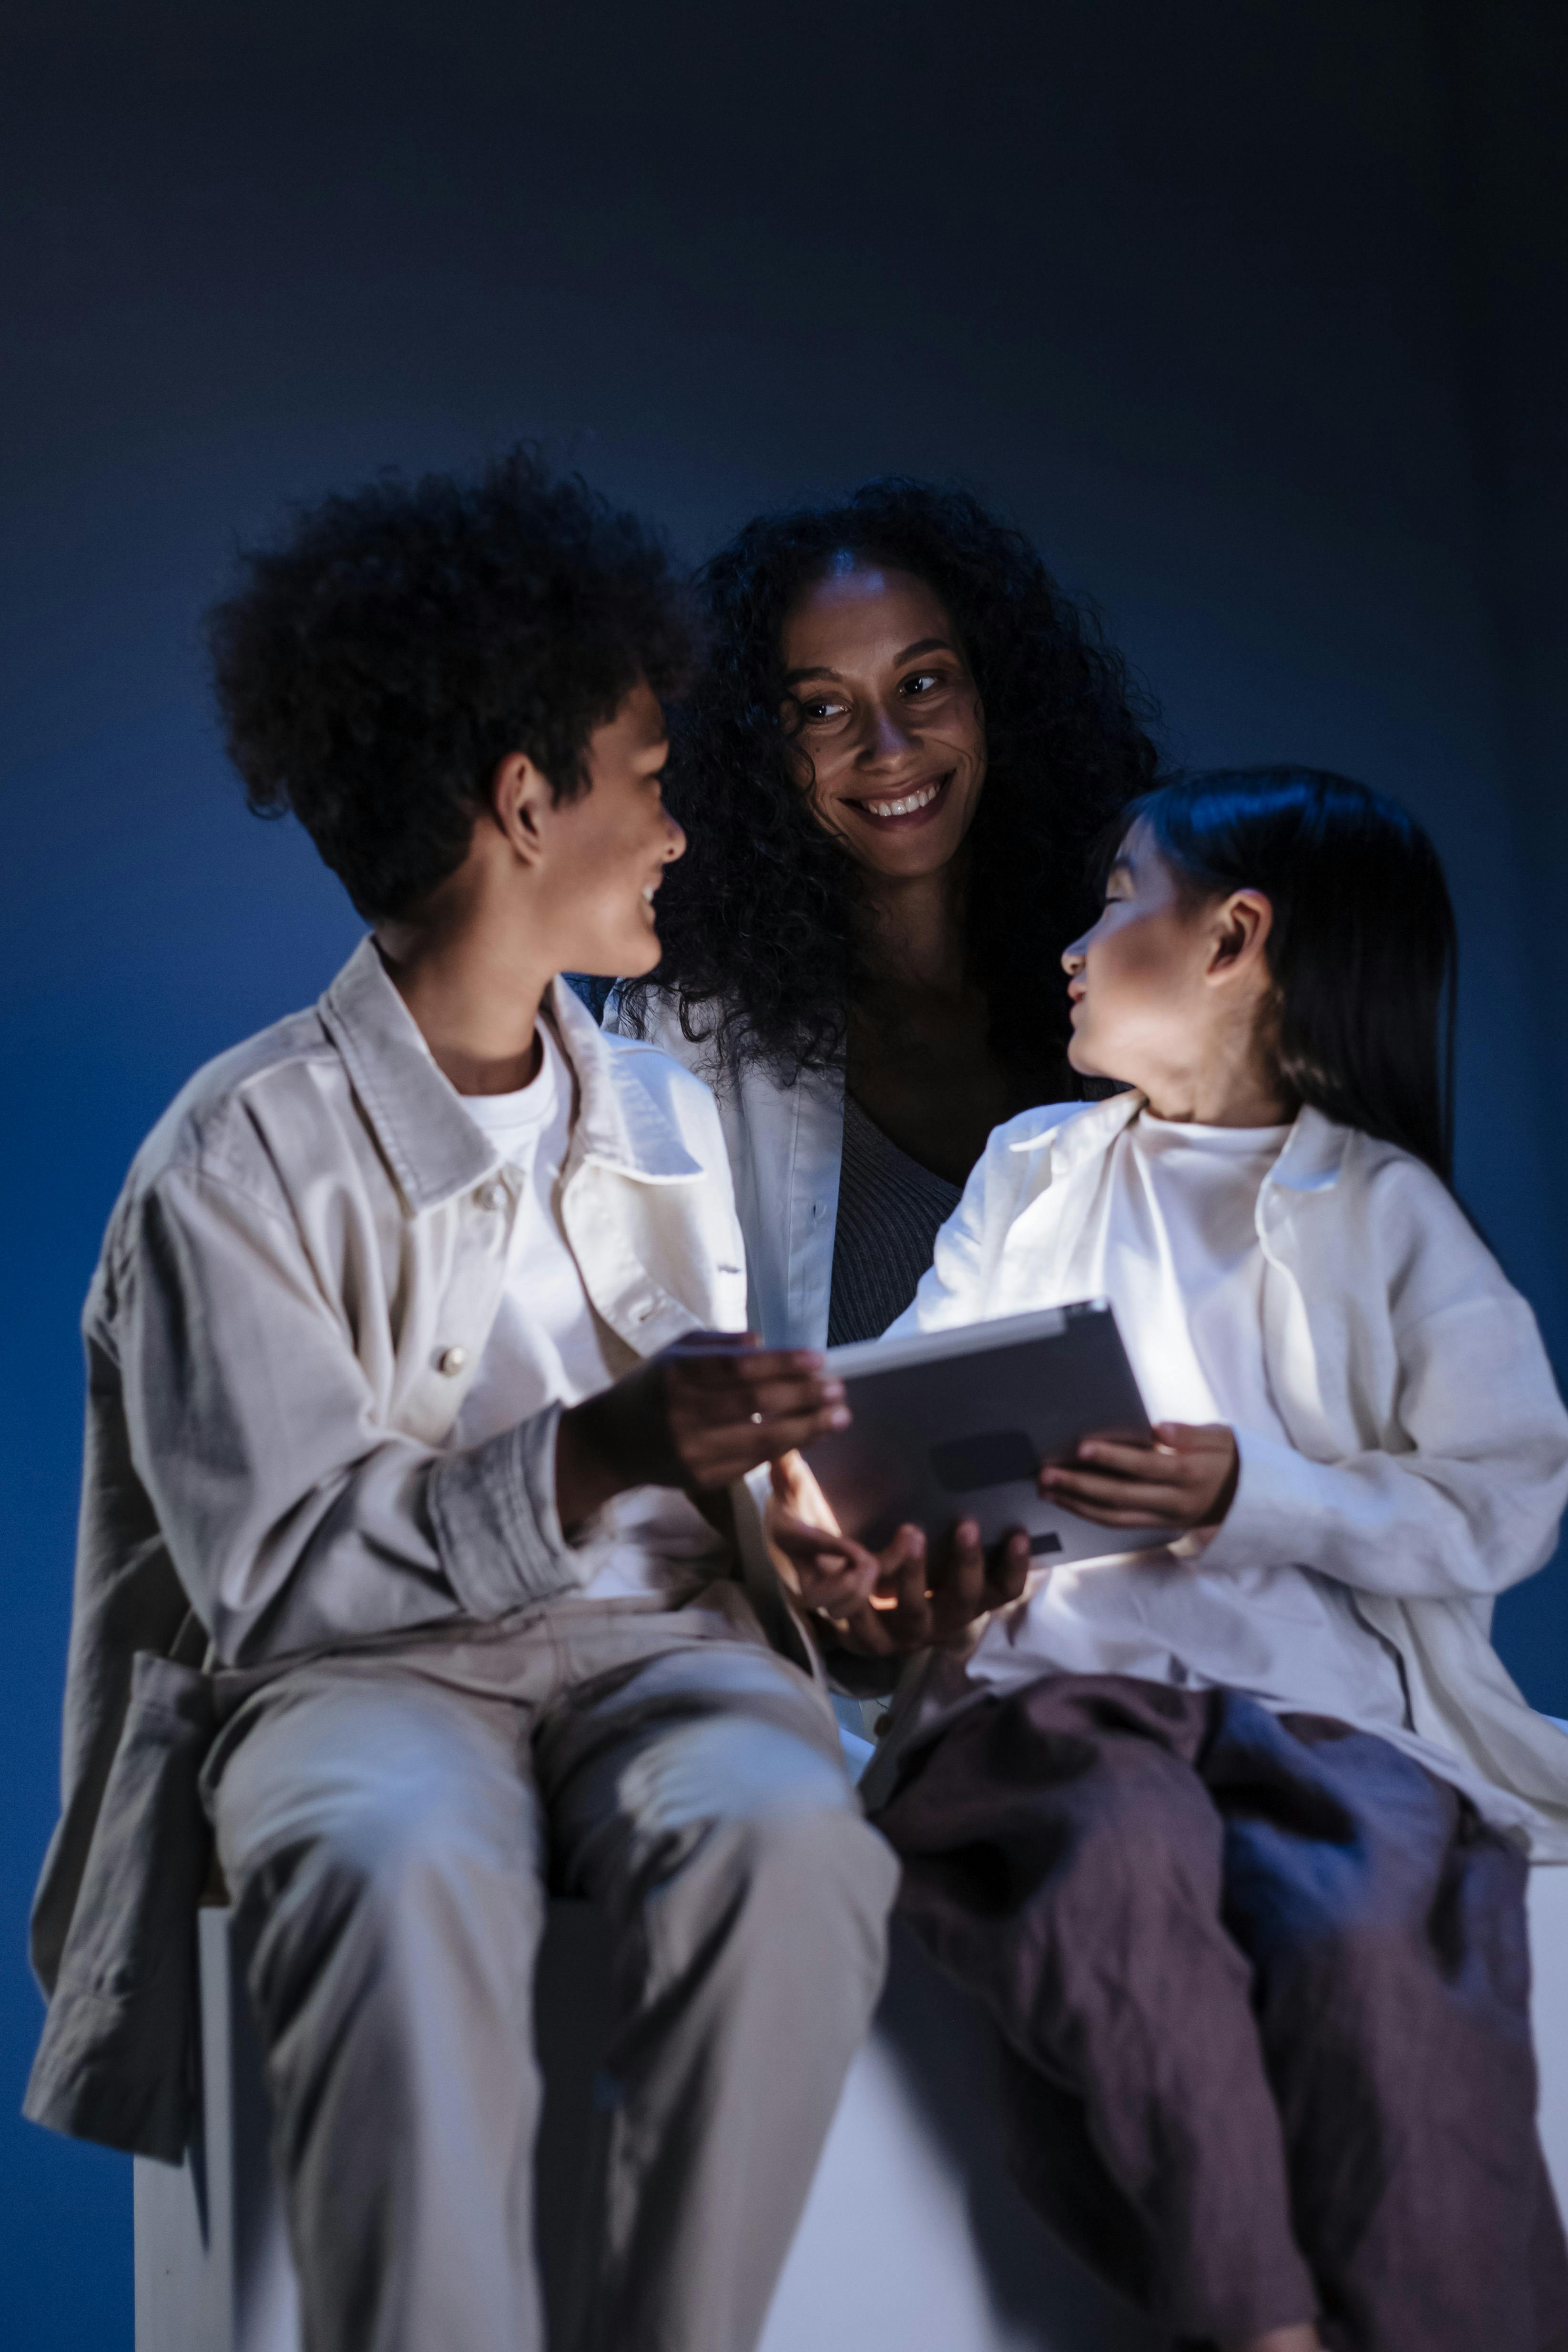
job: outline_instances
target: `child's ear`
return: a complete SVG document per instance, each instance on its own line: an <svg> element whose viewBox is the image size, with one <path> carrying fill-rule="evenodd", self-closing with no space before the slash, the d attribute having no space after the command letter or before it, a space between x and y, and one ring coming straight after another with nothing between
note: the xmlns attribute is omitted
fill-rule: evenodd
<svg viewBox="0 0 1568 2352"><path fill-rule="evenodd" d="M542 852L549 811L554 806L554 796L547 779L527 754L516 751L500 760L492 776L489 795L490 813L517 857L531 865L537 864Z"/></svg>
<svg viewBox="0 0 1568 2352"><path fill-rule="evenodd" d="M1273 917L1272 903L1265 894L1251 888L1231 893L1215 909L1215 942L1209 970L1212 977L1226 979L1264 963Z"/></svg>

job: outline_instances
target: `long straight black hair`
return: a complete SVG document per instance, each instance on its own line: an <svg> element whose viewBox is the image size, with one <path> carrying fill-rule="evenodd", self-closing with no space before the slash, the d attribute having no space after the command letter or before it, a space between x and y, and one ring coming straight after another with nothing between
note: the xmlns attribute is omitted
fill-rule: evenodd
<svg viewBox="0 0 1568 2352"><path fill-rule="evenodd" d="M1332 1119L1407 1150L1451 1183L1458 932L1443 868L1430 837L1399 803L1337 774L1290 767L1190 773L1163 784L1130 803L1121 832L1142 821L1180 884L1206 897L1250 887L1268 897L1274 915L1265 950L1276 993L1273 1041L1282 1076L1294 1096Z"/></svg>

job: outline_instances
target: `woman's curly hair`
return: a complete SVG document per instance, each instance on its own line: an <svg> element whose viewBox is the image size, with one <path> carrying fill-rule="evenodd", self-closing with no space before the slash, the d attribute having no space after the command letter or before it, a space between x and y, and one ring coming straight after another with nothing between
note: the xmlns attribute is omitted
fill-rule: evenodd
<svg viewBox="0 0 1568 2352"><path fill-rule="evenodd" d="M978 686L987 737L987 777L970 835L968 963L990 1006L992 1045L1016 1085L1030 1091L1078 1086L1065 1065L1068 1013L1058 956L1094 912L1091 850L1121 805L1152 783L1157 758L1144 726L1154 715L1092 617L1060 591L1030 542L961 490L892 476L869 481L838 506L765 516L752 522L700 572L709 623L708 658L674 724L666 800L689 834L688 855L666 875L658 903L661 963L647 982L624 985L621 1003L631 1026L644 1021L650 987L674 992L687 1037L710 1040L722 1067L734 1071L757 1061L784 1079L842 1059L848 1004L864 983L857 919L860 869L819 822L787 767L781 633L790 607L843 553L904 571L929 583L944 604Z"/></svg>
<svg viewBox="0 0 1568 2352"><path fill-rule="evenodd" d="M461 864L498 764L513 752L528 753L563 800L585 789L587 740L642 677L662 696L682 685L693 652L688 614L663 547L635 517L612 507L576 477L552 478L537 453L524 446L496 461L472 484L433 474L411 484L393 477L299 513L279 543L242 555L240 585L207 616L208 643L227 748L258 814L295 814L367 919L405 914Z"/></svg>

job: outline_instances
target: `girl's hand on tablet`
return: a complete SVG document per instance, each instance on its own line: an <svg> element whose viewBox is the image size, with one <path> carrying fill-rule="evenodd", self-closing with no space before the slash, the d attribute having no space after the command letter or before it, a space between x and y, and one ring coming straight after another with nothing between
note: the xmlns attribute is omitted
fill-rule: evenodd
<svg viewBox="0 0 1568 2352"><path fill-rule="evenodd" d="M1043 1466L1038 1475L1041 1494L1095 1524L1113 1528L1167 1527L1177 1533L1218 1528L1235 1497L1239 1455L1234 1433L1225 1424L1191 1425L1165 1423L1155 1426L1153 1444L1141 1444L1112 1437L1085 1439L1072 1465Z"/></svg>

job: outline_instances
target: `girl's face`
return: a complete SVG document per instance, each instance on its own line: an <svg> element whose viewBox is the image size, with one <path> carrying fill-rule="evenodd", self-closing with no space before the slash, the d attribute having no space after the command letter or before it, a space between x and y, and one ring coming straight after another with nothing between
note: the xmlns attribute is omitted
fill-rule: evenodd
<svg viewBox="0 0 1568 2352"><path fill-rule="evenodd" d="M1107 881L1105 904L1097 922L1064 952L1073 1026L1068 1061L1081 1074L1114 1078L1142 1089L1158 1115L1174 1118L1215 1118L1221 1124L1248 1124L1238 1107L1278 1095L1279 1083L1263 1040L1273 990L1264 950L1273 913L1267 896L1248 889L1209 899L1184 895L1142 821L1124 838Z"/></svg>
<svg viewBox="0 0 1568 2352"><path fill-rule="evenodd" d="M781 651L788 698L783 714L795 772L820 823L864 866L892 877L934 873L952 860L973 822L985 774L984 725L979 698L951 618L930 585L908 573L845 558L792 607L782 632Z"/></svg>

